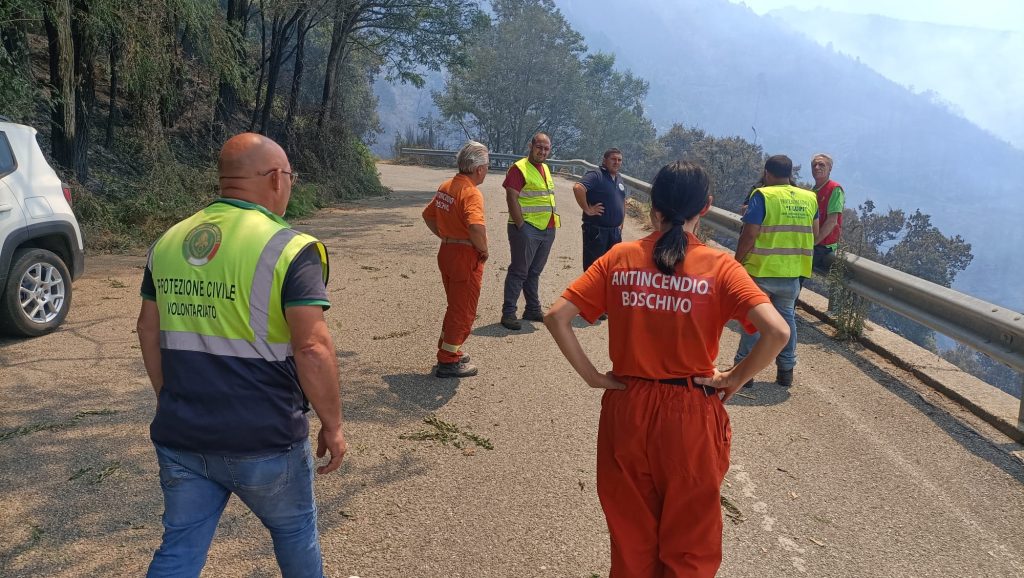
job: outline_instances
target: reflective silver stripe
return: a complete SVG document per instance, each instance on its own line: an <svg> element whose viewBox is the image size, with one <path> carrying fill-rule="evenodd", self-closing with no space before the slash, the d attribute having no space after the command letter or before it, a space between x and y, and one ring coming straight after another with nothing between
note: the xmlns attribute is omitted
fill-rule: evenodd
<svg viewBox="0 0 1024 578"><path fill-rule="evenodd" d="M268 335L269 311L275 267L285 247L298 233L291 229L281 229L271 237L264 247L259 258L252 282L249 304L249 323L257 343L265 342Z"/></svg>
<svg viewBox="0 0 1024 578"><path fill-rule="evenodd" d="M789 248L758 248L756 247L750 251L750 254L761 255L794 255L809 256L813 257L813 249Z"/></svg>
<svg viewBox="0 0 1024 578"><path fill-rule="evenodd" d="M779 233L788 232L813 234L813 227L809 225L772 225L768 226L761 226L759 233Z"/></svg>
<svg viewBox="0 0 1024 578"><path fill-rule="evenodd" d="M546 212L548 213L553 212L554 207L547 205L540 206L522 206L520 210L524 213L539 213Z"/></svg>
<svg viewBox="0 0 1024 578"><path fill-rule="evenodd" d="M255 344L243 339L233 339L215 336L211 336L188 332L160 331L160 345L162 349L201 352L215 355L282 362L292 355L292 348L290 343L271 344L264 342Z"/></svg>
<svg viewBox="0 0 1024 578"><path fill-rule="evenodd" d="M554 194L554 190L527 191L522 190L519 195L521 197L541 197L548 196Z"/></svg>

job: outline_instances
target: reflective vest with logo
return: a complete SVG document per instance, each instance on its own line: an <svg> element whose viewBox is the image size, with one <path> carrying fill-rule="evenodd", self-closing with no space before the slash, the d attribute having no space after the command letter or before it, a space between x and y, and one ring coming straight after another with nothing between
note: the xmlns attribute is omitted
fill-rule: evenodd
<svg viewBox="0 0 1024 578"><path fill-rule="evenodd" d="M550 221L554 218L554 227L560 227L560 218L556 211L553 179L550 170L546 164L542 164L544 171L543 176L527 158L523 158L515 163L524 176L525 184L520 192L518 200L525 222L541 230L547 229ZM514 222L510 215L509 223Z"/></svg>
<svg viewBox="0 0 1024 578"><path fill-rule="evenodd" d="M817 210L817 198L812 192L790 185L763 186L757 189L763 196L765 203L765 217L754 247L747 256L744 265L751 277L787 278L811 277L814 239L813 229L814 217Z"/></svg>
<svg viewBox="0 0 1024 578"><path fill-rule="evenodd" d="M308 430L304 414L306 404L294 370L290 333L282 303L282 287L290 265L304 249L314 244L319 252L325 284L328 271L326 248L315 238L295 231L282 219L259 205L223 198L169 229L151 248L149 266L156 289L164 379L157 415L150 430L155 442L178 447L228 453L295 444L294 437ZM218 430L231 430L233 440L218 440ZM192 368L178 367L191 362Z"/></svg>
<svg viewBox="0 0 1024 578"><path fill-rule="evenodd" d="M821 188L816 191L819 215L819 228L823 226L828 216L827 212L833 191L840 185L836 182L829 179ZM836 225L827 237L817 244L823 246L828 246L836 244L840 240L842 225L843 215L840 211Z"/></svg>

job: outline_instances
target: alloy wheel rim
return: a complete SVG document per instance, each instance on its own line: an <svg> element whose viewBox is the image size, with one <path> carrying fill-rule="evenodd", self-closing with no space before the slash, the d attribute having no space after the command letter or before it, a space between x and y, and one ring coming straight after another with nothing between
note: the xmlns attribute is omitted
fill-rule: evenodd
<svg viewBox="0 0 1024 578"><path fill-rule="evenodd" d="M19 289L19 299L20 305L26 317L34 323L48 323L55 319L60 313L63 307L65 299L65 289L64 280L57 268L47 263L35 263L26 270L22 277Z"/></svg>

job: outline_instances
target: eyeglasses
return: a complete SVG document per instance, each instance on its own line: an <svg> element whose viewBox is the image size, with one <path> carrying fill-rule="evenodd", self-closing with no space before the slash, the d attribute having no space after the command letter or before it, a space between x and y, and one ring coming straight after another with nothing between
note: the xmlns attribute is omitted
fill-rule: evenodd
<svg viewBox="0 0 1024 578"><path fill-rule="evenodd" d="M256 175L244 176L232 176L228 175L224 176L219 176L219 179L245 179L266 177L275 172L279 172L281 174L288 175L291 184L294 184L298 180L299 173L295 171L286 171L279 168L275 168Z"/></svg>

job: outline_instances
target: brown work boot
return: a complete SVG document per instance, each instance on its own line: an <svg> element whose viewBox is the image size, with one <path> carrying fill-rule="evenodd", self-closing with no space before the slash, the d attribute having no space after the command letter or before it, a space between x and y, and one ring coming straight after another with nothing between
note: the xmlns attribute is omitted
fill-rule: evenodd
<svg viewBox="0 0 1024 578"><path fill-rule="evenodd" d="M478 371L477 367L469 363L455 362L450 363L438 363L435 376L439 378L460 378L473 376L477 375Z"/></svg>

